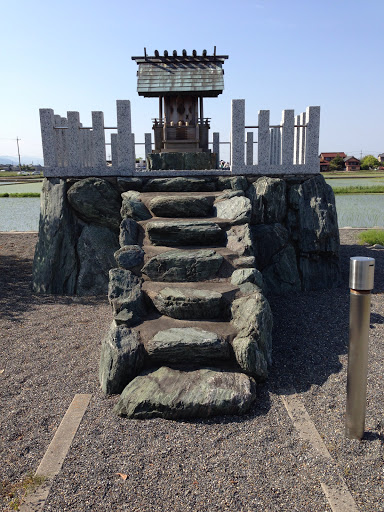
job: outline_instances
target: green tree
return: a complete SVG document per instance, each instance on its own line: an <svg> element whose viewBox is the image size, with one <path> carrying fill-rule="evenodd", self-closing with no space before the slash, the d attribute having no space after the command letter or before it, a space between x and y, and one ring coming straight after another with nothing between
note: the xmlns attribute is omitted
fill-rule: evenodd
<svg viewBox="0 0 384 512"><path fill-rule="evenodd" d="M371 168L373 169L379 167L380 165L379 161L372 155L366 155L361 161L361 169L363 170L367 170Z"/></svg>
<svg viewBox="0 0 384 512"><path fill-rule="evenodd" d="M336 157L332 159L329 163L329 170L331 171L342 170L344 167L344 162L343 158L339 155L336 156Z"/></svg>

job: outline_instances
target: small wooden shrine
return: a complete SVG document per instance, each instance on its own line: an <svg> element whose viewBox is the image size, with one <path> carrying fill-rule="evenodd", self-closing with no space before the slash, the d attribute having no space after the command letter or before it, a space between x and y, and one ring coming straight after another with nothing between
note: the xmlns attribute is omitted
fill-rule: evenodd
<svg viewBox="0 0 384 512"><path fill-rule="evenodd" d="M159 98L159 116L153 119L153 124L155 147L153 153L191 153L209 152L208 145L208 135L210 127L210 118L204 116L204 110L203 97L216 97L223 92L224 82L222 65L229 56L223 55L216 55L216 47L214 47L214 55L208 55L205 49L199 57L195 49L188 57L186 50L182 50L182 55L178 55L176 49L171 56L166 50L162 57L156 49L154 56L148 56L144 47L144 57L131 57L139 66L137 74L138 78L137 88L139 96Z"/></svg>

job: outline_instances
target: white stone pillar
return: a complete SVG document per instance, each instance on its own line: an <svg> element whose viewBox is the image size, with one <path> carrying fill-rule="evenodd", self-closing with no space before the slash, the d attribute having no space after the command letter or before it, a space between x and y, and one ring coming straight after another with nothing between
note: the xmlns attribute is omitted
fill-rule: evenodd
<svg viewBox="0 0 384 512"><path fill-rule="evenodd" d="M43 151L44 162L44 166L48 168L57 166L57 156L56 143L54 131L54 113L53 109L40 109L40 118L41 132Z"/></svg>
<svg viewBox="0 0 384 512"><path fill-rule="evenodd" d="M134 161L132 165L131 132L131 108L129 100L117 100L117 117L118 139L118 156L119 168L129 173L134 171Z"/></svg>
<svg viewBox="0 0 384 512"><path fill-rule="evenodd" d="M145 159L146 161L147 156L152 153L152 134L150 133L145 133Z"/></svg>
<svg viewBox="0 0 384 512"><path fill-rule="evenodd" d="M270 162L270 132L269 128L270 110L260 110L258 113L258 166L262 168L268 166Z"/></svg>
<svg viewBox="0 0 384 512"><path fill-rule="evenodd" d="M305 148L306 156L305 162L309 170L313 172L320 172L319 155L319 139L320 117L320 106L311 106L306 109L307 126L306 143L306 150Z"/></svg>
<svg viewBox="0 0 384 512"><path fill-rule="evenodd" d="M298 123L302 126L299 130L299 164L304 165L305 163L305 151L306 143L305 145L306 133L306 128L304 127L306 124L306 113L304 112L300 114L300 123Z"/></svg>
<svg viewBox="0 0 384 512"><path fill-rule="evenodd" d="M270 149L269 153L270 155L269 162L272 166L275 162L274 161L274 155L275 137L275 133L274 128L270 128Z"/></svg>
<svg viewBox="0 0 384 512"><path fill-rule="evenodd" d="M246 137L246 165L249 166L253 165L253 132L247 132Z"/></svg>
<svg viewBox="0 0 384 512"><path fill-rule="evenodd" d="M135 136L132 132L129 136L129 160L128 171L133 173L135 169L136 160L135 145Z"/></svg>
<svg viewBox="0 0 384 512"><path fill-rule="evenodd" d="M282 125L281 134L282 140L281 145L282 151L281 158L281 162L283 166L291 167L293 165L294 149L294 110L283 110L282 115Z"/></svg>
<svg viewBox="0 0 384 512"><path fill-rule="evenodd" d="M234 172L243 169L245 162L245 99L239 99L237 100L232 100L231 119L231 171Z"/></svg>
<svg viewBox="0 0 384 512"><path fill-rule="evenodd" d="M296 115L295 118L295 124L296 126L294 130L294 164L299 164L299 148L300 134L299 130L301 130L297 127L300 123L300 115Z"/></svg>
<svg viewBox="0 0 384 512"><path fill-rule="evenodd" d="M68 168L82 168L81 161L80 132L80 119L79 114L76 110L67 112L68 126L68 135L67 139L68 145Z"/></svg>
<svg viewBox="0 0 384 512"><path fill-rule="evenodd" d="M220 168L219 167L220 155L220 136L219 132L213 132L213 153L216 154L216 169Z"/></svg>
<svg viewBox="0 0 384 512"><path fill-rule="evenodd" d="M119 168L118 167L118 135L117 133L113 133L112 135L111 133L111 147L112 167L115 169Z"/></svg>
<svg viewBox="0 0 384 512"><path fill-rule="evenodd" d="M99 111L93 111L92 114L92 154L93 166L97 169L102 169L106 167L106 156L105 141L104 120L104 116L103 112Z"/></svg>
<svg viewBox="0 0 384 512"><path fill-rule="evenodd" d="M68 153L67 134L68 130L66 129L62 129L64 130L61 130L62 153L62 166L67 168L68 164L68 156L67 151ZM67 118L63 117L61 117L61 119L60 126L65 127L63 128L68 127L68 125Z"/></svg>
<svg viewBox="0 0 384 512"><path fill-rule="evenodd" d="M55 125L54 134L56 147L57 159L57 164L59 167L63 167L63 151L62 134L63 130L57 129L62 126L61 123L61 116L59 115L54 115L54 127Z"/></svg>

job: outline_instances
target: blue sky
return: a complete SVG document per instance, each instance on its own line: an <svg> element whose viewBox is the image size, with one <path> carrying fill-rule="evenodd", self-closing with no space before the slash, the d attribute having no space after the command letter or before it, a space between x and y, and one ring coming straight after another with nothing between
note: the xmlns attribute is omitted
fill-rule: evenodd
<svg viewBox="0 0 384 512"><path fill-rule="evenodd" d="M200 55L204 48L211 54L216 44L218 54L228 54L230 59L225 62L225 91L219 98L206 100L204 114L212 118L211 131L219 131L223 140L229 140L231 99L244 98L246 102L246 124L256 124L258 109L270 109L272 123L279 123L282 109L292 108L299 114L309 105L321 105L320 151L343 151L355 155L384 152L384 67L383 63L384 35L384 2L380 0L199 0L190 3L179 0L146 1L96 0L68 0L64 2L20 0L3 3L1 36L0 155L17 155L16 136L21 138L21 154L37 158L42 156L38 108L53 108L59 115L66 115L66 110L78 110L83 124L89 125L92 110L104 111L106 125L116 126L115 99L130 99L132 106L132 124L137 143L143 141L145 132L151 131L151 118L157 116L157 100L138 97L136 90L136 63L130 59L132 55L142 55L144 46L149 53L186 49L189 54L195 48Z"/></svg>

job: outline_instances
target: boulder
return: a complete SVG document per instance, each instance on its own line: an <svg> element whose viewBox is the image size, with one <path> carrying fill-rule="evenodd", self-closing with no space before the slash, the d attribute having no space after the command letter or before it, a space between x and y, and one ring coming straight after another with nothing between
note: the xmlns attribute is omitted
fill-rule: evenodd
<svg viewBox="0 0 384 512"><path fill-rule="evenodd" d="M287 207L286 202L286 184L283 179L267 177L261 177L249 187L246 193L252 204L252 222L256 224L264 224L281 223L285 219Z"/></svg>
<svg viewBox="0 0 384 512"><path fill-rule="evenodd" d="M43 180L39 227L39 236L34 255L32 282L33 291L37 293L56 294L75 294L78 265L75 247L79 229L78 225L67 200L67 182L58 178L51 178Z"/></svg>
<svg viewBox="0 0 384 512"><path fill-rule="evenodd" d="M256 385L253 379L241 373L209 369L206 368L187 372L161 367L160 369L140 375L130 382L123 392L114 410L118 415L130 418L141 419L160 417L167 419L205 418L220 415L234 414L238 415L246 413L249 409L256 396Z"/></svg>
<svg viewBox="0 0 384 512"><path fill-rule="evenodd" d="M322 176L318 175L307 180L303 183L294 185L290 188L288 196L289 200L289 206L291 210L288 220L288 228L292 233L295 239L298 240L299 248L301 252L328 252L334 255L338 255L340 243L334 194L332 188L327 184Z"/></svg>
<svg viewBox="0 0 384 512"><path fill-rule="evenodd" d="M151 221L146 224L146 232L148 237L152 244L157 245L171 246L202 245L214 245L223 243L225 235L218 224L207 221Z"/></svg>
<svg viewBox="0 0 384 512"><path fill-rule="evenodd" d="M168 251L153 257L142 267L142 272L152 280L156 281L179 282L189 281L190 282L206 280L214 277L217 273L223 261L223 257L213 250L198 250L190 251L180 250Z"/></svg>
<svg viewBox="0 0 384 512"><path fill-rule="evenodd" d="M114 268L110 270L109 277L108 298L113 310L116 322L125 322L129 326L139 324L146 313L145 303L141 286L141 279L128 270Z"/></svg>
<svg viewBox="0 0 384 512"><path fill-rule="evenodd" d="M83 228L77 244L77 254L80 268L77 280L76 291L77 295L83 296L98 295L106 295L108 290L108 276L109 270L115 266L114 253L119 248L117 233L106 227L93 225L88 225Z"/></svg>
<svg viewBox="0 0 384 512"><path fill-rule="evenodd" d="M121 268L129 270L138 266L140 269L143 264L144 260L144 252L140 246L136 245L126 245L121 248L115 252L114 257L118 266Z"/></svg>
<svg viewBox="0 0 384 512"><path fill-rule="evenodd" d="M150 358L151 362L156 363L161 362L181 364L211 364L218 360L226 360L230 358L229 344L215 333L198 328L171 328L157 333L146 345L146 350Z"/></svg>
<svg viewBox="0 0 384 512"><path fill-rule="evenodd" d="M256 381L264 381L268 376L268 364L264 353L259 348L258 343L256 338L252 336L243 337L237 336L233 341L232 345L236 360L241 369L248 375L254 377Z"/></svg>
<svg viewBox="0 0 384 512"><path fill-rule="evenodd" d="M136 245L138 240L138 224L134 219L126 218L121 221L120 228L119 242L121 247L128 245Z"/></svg>
<svg viewBox="0 0 384 512"><path fill-rule="evenodd" d="M247 197L241 196L232 197L232 198L214 202L214 215L220 218L225 219L229 219L233 225L249 223L251 218L252 208L251 202Z"/></svg>
<svg viewBox="0 0 384 512"><path fill-rule="evenodd" d="M223 190L230 189L235 191L243 191L247 190L248 186L248 182L246 178L242 176L232 177L228 176L218 177L217 184L217 190Z"/></svg>
<svg viewBox="0 0 384 512"><path fill-rule="evenodd" d="M208 197L200 196L191 197L183 196L161 196L153 198L150 202L149 207L155 216L162 217L201 217L208 216L211 212L213 200Z"/></svg>
<svg viewBox="0 0 384 512"><path fill-rule="evenodd" d="M340 270L339 259L331 254L320 253L320 254L301 255L299 262L299 266L302 277L302 290L311 290L328 289L338 287L341 281L341 274Z"/></svg>
<svg viewBox="0 0 384 512"><path fill-rule="evenodd" d="M227 316L226 306L221 293L201 289L185 288L170 288L168 287L163 289L152 298L152 300L156 308L161 314L178 319L214 319L220 317Z"/></svg>
<svg viewBox="0 0 384 512"><path fill-rule="evenodd" d="M176 177L174 178L157 178L149 180L144 187L144 192L208 192L215 191L216 187L214 182L208 178L198 178Z"/></svg>
<svg viewBox="0 0 384 512"><path fill-rule="evenodd" d="M242 285L245 283L252 283L256 285L262 289L263 283L263 278L261 272L255 268L245 268L243 269L238 269L233 272L231 278L231 284L238 286Z"/></svg>
<svg viewBox="0 0 384 512"><path fill-rule="evenodd" d="M129 191L121 194L122 200L122 204L120 212L122 218L130 218L138 221L150 219L152 216L151 214L143 202L139 199L140 193L136 191Z"/></svg>
<svg viewBox="0 0 384 512"><path fill-rule="evenodd" d="M143 186L143 182L141 178L133 177L118 177L117 180L117 185L120 192L124 192L132 190L137 191L141 191Z"/></svg>
<svg viewBox="0 0 384 512"><path fill-rule="evenodd" d="M232 228L227 231L227 248L236 253L240 256L254 256L253 244L252 237L251 229L248 223L242 225L230 227Z"/></svg>
<svg viewBox="0 0 384 512"><path fill-rule="evenodd" d="M301 289L301 283L298 271L296 254L294 249L291 245L287 245L286 247L272 257L270 264L262 270L265 293L273 295L284 295L300 291Z"/></svg>
<svg viewBox="0 0 384 512"><path fill-rule="evenodd" d="M232 262L234 268L237 269L253 267L255 266L255 257L253 256L245 256L234 259Z"/></svg>
<svg viewBox="0 0 384 512"><path fill-rule="evenodd" d="M243 190L233 190L227 189L229 190L224 190L223 193L218 196L217 196L216 200L219 201L226 199L230 199L234 197L242 197L245 195Z"/></svg>
<svg viewBox="0 0 384 512"><path fill-rule="evenodd" d="M272 363L272 332L273 322L272 313L268 302L262 293L255 292L255 293L240 298L233 301L231 310L232 312L232 322L238 333L237 337L242 339L251 338L256 342L256 346L265 359L268 366ZM257 376L256 369L254 375ZM266 376L259 376L264 378Z"/></svg>
<svg viewBox="0 0 384 512"><path fill-rule="evenodd" d="M119 230L120 218L120 209L121 203L120 194L110 182L100 178L87 178L76 182L72 185L67 194L69 203L76 212L80 218L86 222L108 227L115 230Z"/></svg>
<svg viewBox="0 0 384 512"><path fill-rule="evenodd" d="M253 226L251 230L254 253L256 258L256 265L258 269L262 270L267 266L272 263L272 260L275 254L282 250L288 244L289 234L287 230L280 224L274 224L270 225L261 225Z"/></svg>
<svg viewBox="0 0 384 512"><path fill-rule="evenodd" d="M99 368L99 379L102 391L107 394L117 394L122 392L129 382L141 372L144 360L144 350L143 346L140 342L139 335L134 331L122 325L117 325L114 321L109 331L102 342L100 363Z"/></svg>

